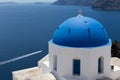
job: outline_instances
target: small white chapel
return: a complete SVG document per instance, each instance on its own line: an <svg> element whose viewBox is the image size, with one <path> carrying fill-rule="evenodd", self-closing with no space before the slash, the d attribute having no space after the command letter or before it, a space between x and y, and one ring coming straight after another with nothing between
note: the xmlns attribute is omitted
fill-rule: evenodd
<svg viewBox="0 0 120 80"><path fill-rule="evenodd" d="M120 66L118 66L114 65L114 62L111 63L111 48L112 44L111 40L108 36L107 32L103 25L98 21L92 18L83 16L84 15L79 14L78 16L70 18L66 20L59 26L58 26L53 35L53 37L49 42L49 54L47 55L42 59L38 62L38 67L31 68L17 71L12 72L13 76L13 80L116 80L120 78Z"/></svg>

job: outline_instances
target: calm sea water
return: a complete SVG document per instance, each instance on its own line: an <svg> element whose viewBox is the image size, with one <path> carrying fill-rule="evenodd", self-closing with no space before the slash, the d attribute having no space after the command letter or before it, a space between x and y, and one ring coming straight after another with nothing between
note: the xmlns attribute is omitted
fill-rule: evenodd
<svg viewBox="0 0 120 80"><path fill-rule="evenodd" d="M24 59L0 66L0 80L12 80L12 77L11 72L17 70L35 66L37 65L37 61L47 54L48 52L48 41L52 38L52 34L53 34L57 26L62 22L68 18L75 16L77 16L78 13L77 13L79 9L82 9L83 11L83 15L86 16L92 17L96 19L102 23L104 25L108 32L111 39L120 41L120 11L104 11L92 10L91 7L87 6L61 6L57 5L39 4L0 4L0 61L8 60L9 59L26 54L36 51L41 50L43 50L44 51L40 54L35 55Z"/></svg>

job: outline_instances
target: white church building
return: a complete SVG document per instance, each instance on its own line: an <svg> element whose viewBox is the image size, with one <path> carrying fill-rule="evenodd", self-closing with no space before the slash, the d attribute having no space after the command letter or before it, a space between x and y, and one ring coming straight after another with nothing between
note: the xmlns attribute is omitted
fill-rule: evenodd
<svg viewBox="0 0 120 80"><path fill-rule="evenodd" d="M56 31L54 33L53 37L49 42L49 54L42 59L38 62L38 67L27 69L16 71L13 72L13 80L102 80L101 78L105 77L112 78L108 80L115 80L119 78L120 78L120 69L119 67L114 65L114 62L112 63L111 62L111 49L112 43L110 38L109 38L107 33L104 27L101 23L94 19L89 17L85 17L81 15L76 16L78 17L73 17L64 21L61 25L57 27ZM111 64L112 64L112 66L111 68Z"/></svg>

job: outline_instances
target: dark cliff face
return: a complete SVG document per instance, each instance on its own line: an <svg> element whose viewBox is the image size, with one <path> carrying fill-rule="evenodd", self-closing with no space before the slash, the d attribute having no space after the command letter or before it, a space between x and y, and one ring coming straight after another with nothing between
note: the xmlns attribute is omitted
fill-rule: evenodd
<svg viewBox="0 0 120 80"><path fill-rule="evenodd" d="M97 8L107 10L120 10L120 0L100 0L96 1L92 7L95 8Z"/></svg>
<svg viewBox="0 0 120 80"><path fill-rule="evenodd" d="M112 55L111 53L112 57L116 57L120 58L120 42L116 41L115 40L112 44Z"/></svg>
<svg viewBox="0 0 120 80"><path fill-rule="evenodd" d="M59 0L55 2L52 4L65 5L89 5L93 4L96 0Z"/></svg>

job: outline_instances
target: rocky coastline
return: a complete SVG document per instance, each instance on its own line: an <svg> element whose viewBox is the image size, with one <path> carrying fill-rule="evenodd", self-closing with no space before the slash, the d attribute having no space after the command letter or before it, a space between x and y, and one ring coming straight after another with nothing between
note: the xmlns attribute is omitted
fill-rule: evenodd
<svg viewBox="0 0 120 80"><path fill-rule="evenodd" d="M88 6L86 5L91 5L97 0L58 0L52 4L57 5L81 5Z"/></svg>
<svg viewBox="0 0 120 80"><path fill-rule="evenodd" d="M108 10L120 10L120 0L97 0L92 6L93 9L97 9Z"/></svg>
<svg viewBox="0 0 120 80"><path fill-rule="evenodd" d="M106 10L120 10L120 0L57 0L57 1L52 4L55 5L77 5L88 6L92 6L93 9L97 9Z"/></svg>

